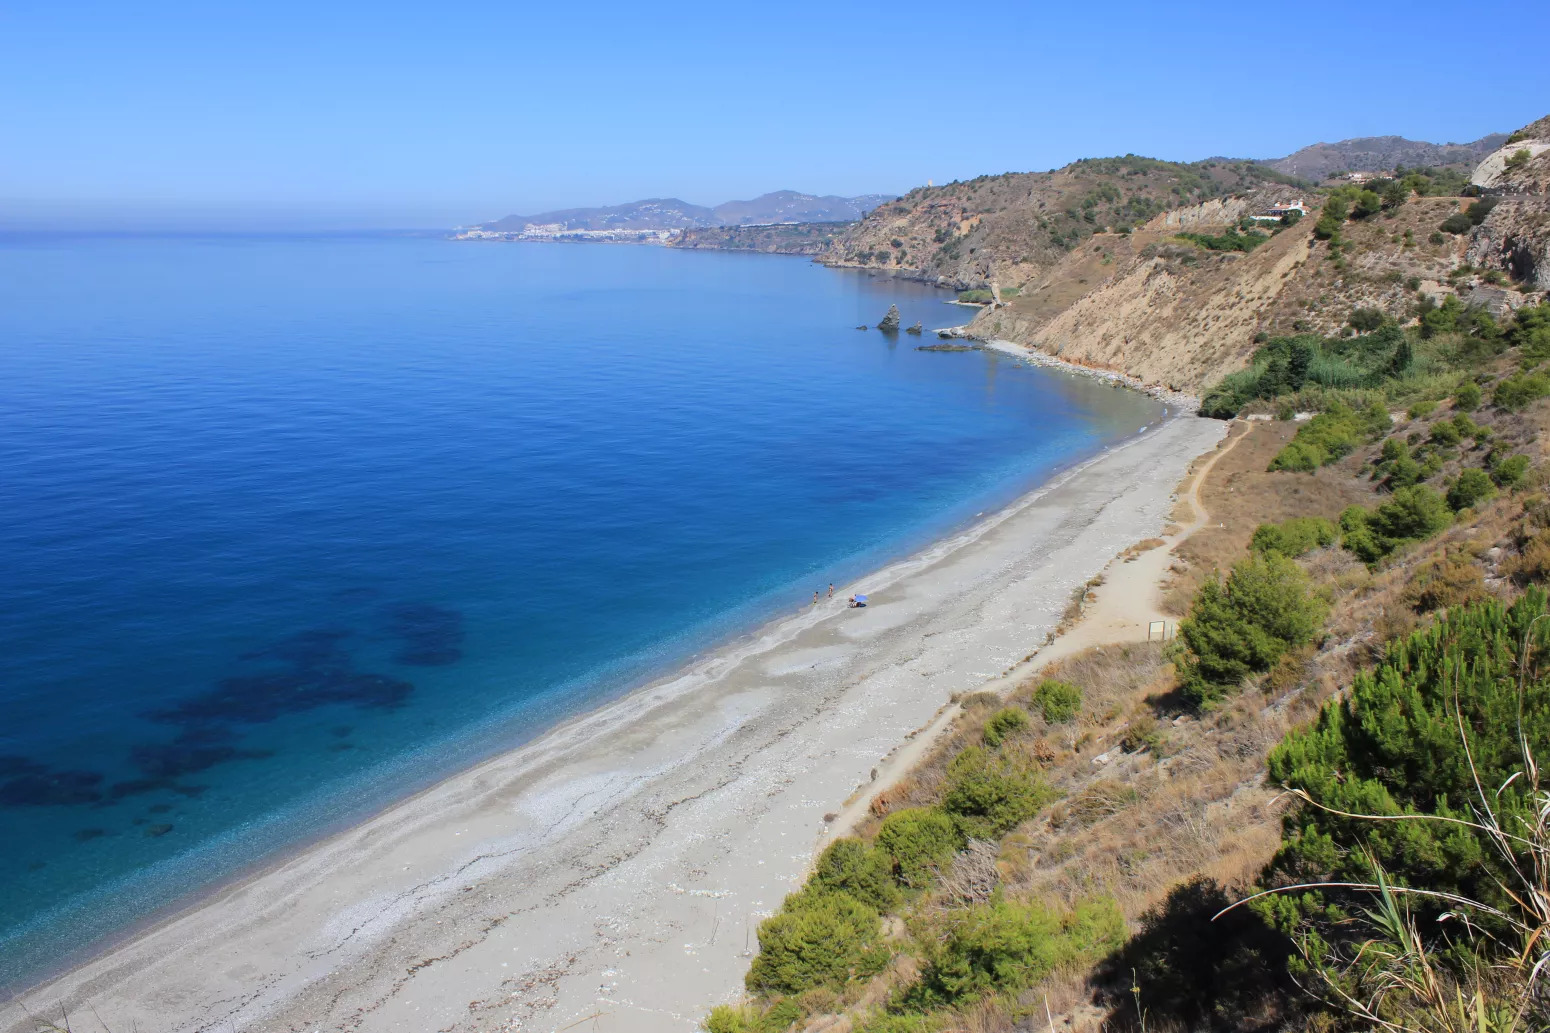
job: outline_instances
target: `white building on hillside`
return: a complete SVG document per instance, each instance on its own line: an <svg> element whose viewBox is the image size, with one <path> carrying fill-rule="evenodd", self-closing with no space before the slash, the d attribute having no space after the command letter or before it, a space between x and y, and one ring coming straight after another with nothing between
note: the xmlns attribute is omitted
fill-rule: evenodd
<svg viewBox="0 0 1550 1033"><path fill-rule="evenodd" d="M1278 221L1294 212L1301 216L1309 213L1302 199L1295 199L1287 201L1278 201L1260 213L1249 217L1256 221Z"/></svg>

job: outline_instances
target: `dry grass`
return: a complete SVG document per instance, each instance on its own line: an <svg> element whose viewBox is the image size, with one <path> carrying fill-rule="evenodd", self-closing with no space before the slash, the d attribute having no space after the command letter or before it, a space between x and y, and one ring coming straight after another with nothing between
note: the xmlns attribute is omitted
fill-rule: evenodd
<svg viewBox="0 0 1550 1033"><path fill-rule="evenodd" d="M1099 573L1073 590L1071 599L1062 613L1060 620L1045 641L1050 641L1071 628L1082 618L1087 604L1098 599L1094 590L1105 583L1105 574Z"/></svg>
<svg viewBox="0 0 1550 1033"><path fill-rule="evenodd" d="M1254 421L1237 445L1216 463L1197 493L1209 517L1208 523L1176 548L1171 580L1164 594L1164 609L1173 616L1183 616L1201 583L1215 571L1224 571L1243 556L1255 528L1261 523L1279 521L1295 516L1318 515L1333 519L1350 504L1372 505L1379 497L1368 481L1354 476L1362 461L1355 457L1311 474L1270 473L1266 470L1272 458L1295 435L1298 424L1278 421Z"/></svg>
<svg viewBox="0 0 1550 1033"><path fill-rule="evenodd" d="M1166 898L1171 889L1198 874L1230 887L1250 885L1277 848L1285 802L1278 787L1264 785L1265 758L1290 730L1314 718L1319 707L1380 656L1383 641L1417 627L1431 611L1482 594L1514 591L1509 575L1550 535L1550 504L1521 495L1489 501L1448 531L1393 558L1375 573L1338 548L1317 550L1301 561L1332 606L1324 639L1286 657L1278 667L1212 712L1192 715L1177 706L1174 671L1161 644L1103 645L1053 664L1014 690L1012 700L1025 706L1038 683L1051 677L1083 689L1082 713L1069 725L1049 725L1031 708L1032 724L1017 735L1018 747L1037 756L1062 799L1000 841L994 853L994 876L985 868L990 851L976 846L925 903L933 910L949 909L997 884L1009 895L1069 904L1098 893L1112 894L1131 923ZM1201 576L1241 558L1256 525L1297 515L1336 516L1347 504L1373 504L1377 495L1361 472L1376 445L1314 475L1265 473L1270 458L1294 433L1295 425L1259 422L1239 445L1212 468L1199 493L1216 526L1203 529L1178 548L1174 590L1190 594ZM953 1016L949 1029L1044 1030L1046 998L1058 1033L1105 1029L1116 1017L1093 1004L1092 972L1074 970L1056 974L1015 1001L986 1001ZM875 801L866 835L889 810L938 802L947 764L963 747L979 742L994 701L966 697L964 711L931 755L903 782ZM1500 436L1530 443L1535 461L1543 457L1533 438L1545 416L1537 409L1523 417L1490 420Z"/></svg>
<svg viewBox="0 0 1550 1033"><path fill-rule="evenodd" d="M1160 547L1166 543L1162 538L1153 537L1138 542L1119 553L1121 559L1125 562L1132 562L1144 553Z"/></svg>

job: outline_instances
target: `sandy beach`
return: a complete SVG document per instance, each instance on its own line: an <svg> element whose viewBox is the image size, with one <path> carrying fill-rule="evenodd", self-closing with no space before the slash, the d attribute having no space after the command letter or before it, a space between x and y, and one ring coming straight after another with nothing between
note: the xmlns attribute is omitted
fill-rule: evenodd
<svg viewBox="0 0 1550 1033"><path fill-rule="evenodd" d="M958 694L1001 685L1043 644L1075 587L1099 571L1125 546L1160 533L1191 461L1221 440L1227 425L1183 416L1167 421L955 536L838 591L835 599L771 625L675 675L429 789L158 926L11 1004L2 1028L32 1033L30 1012L58 1021L63 1007L75 1031L318 1030L692 1031L712 1004L738 996L759 921L796 885L827 832L844 826L871 786L899 767ZM1151 596L1144 594L1096 633L1144 639ZM866 609L844 607L851 591L871 595Z"/></svg>

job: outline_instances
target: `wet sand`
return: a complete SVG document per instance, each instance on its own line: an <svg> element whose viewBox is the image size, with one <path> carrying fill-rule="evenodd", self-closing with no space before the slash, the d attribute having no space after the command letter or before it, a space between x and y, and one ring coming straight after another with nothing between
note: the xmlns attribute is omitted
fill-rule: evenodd
<svg viewBox="0 0 1550 1033"><path fill-rule="evenodd" d="M760 921L797 884L843 801L861 799L879 766L935 721L953 696L994 683L1042 644L1074 589L1129 544L1159 533L1190 461L1218 443L1226 425L1182 416L1154 428L948 540L837 591L837 599L772 625L672 676L431 788L241 884L232 886L11 1004L2 1028L32 1032L23 1008L57 1017L63 1004L77 1033L113 1031L271 1030L692 1030L712 1004L738 995ZM855 591L871 595L869 608L846 609L843 598Z"/></svg>

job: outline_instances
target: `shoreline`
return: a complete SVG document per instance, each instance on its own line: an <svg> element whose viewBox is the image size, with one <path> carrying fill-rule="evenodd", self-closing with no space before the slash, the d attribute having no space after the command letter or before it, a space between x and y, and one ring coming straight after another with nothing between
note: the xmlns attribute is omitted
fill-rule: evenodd
<svg viewBox="0 0 1550 1033"><path fill-rule="evenodd" d="M846 612L841 601L777 620L677 672L450 778L239 883L228 886L24 996L33 1012L60 1001L77 1013L94 1005L116 1027L140 1020L159 1028L413 1028L417 1022L460 1030L502 1026L517 1008L539 1029L580 1018L600 1000L623 1005L619 982L628 982L631 1005L599 1028L691 1029L713 1002L736 990L756 917L773 908L801 876L825 830L824 809L872 785L865 772L900 751L948 708L947 699L1005 676L1053 626L1070 588L1143 533L1145 524L1165 521L1173 487L1222 426L1170 415L1154 428L1057 476L966 529L845 587L874 596L874 606ZM490 944L544 929L569 947L532 955ZM1052 535L1066 539L1068 564L1033 555ZM628 979L598 956L648 957ZM682 964L715 952L714 967L696 979ZM742 934L743 954L724 947L715 953L717 935ZM720 844L757 842L739 857ZM1045 540L1028 544L1014 530L1042 532ZM710 907L710 930L689 928ZM741 930L723 933L721 921L741 917ZM991 608L1003 611L1003 621L980 619ZM1033 601L1042 623L1025 624Z"/></svg>
<svg viewBox="0 0 1550 1033"><path fill-rule="evenodd" d="M1160 385L1149 384L1122 372L1073 363L1026 345L1000 338L981 338L969 331L969 323L957 326L940 328L933 331L940 337L945 336L950 339L975 341L985 348L1015 356L1034 365L1062 370L1100 380L1140 392L1191 413L1199 410L1200 397L1169 389Z"/></svg>
<svg viewBox="0 0 1550 1033"><path fill-rule="evenodd" d="M775 647L826 617L827 609L816 613L807 605L793 612L786 609L743 620L674 659L665 660L615 681L546 726L510 744L476 750L473 759L405 785L406 792L324 825L308 836L265 852L214 880L181 893L168 902L81 947L28 979L0 986L0 993L17 1000L63 979L132 942L152 934L224 896L262 878L314 850L436 790L442 784L561 735L648 690L715 675L714 667ZM1184 415L1166 407L1140 431L1100 449L1054 465L1035 483L978 503L986 507L980 514L966 515L974 506L965 506L939 528L893 546L864 553L863 572L835 590L837 596L880 591L907 574L916 564L957 548L987 530L1022 503L1057 486L1116 449L1127 448L1159 425ZM9 1028L0 1018L0 1032Z"/></svg>

